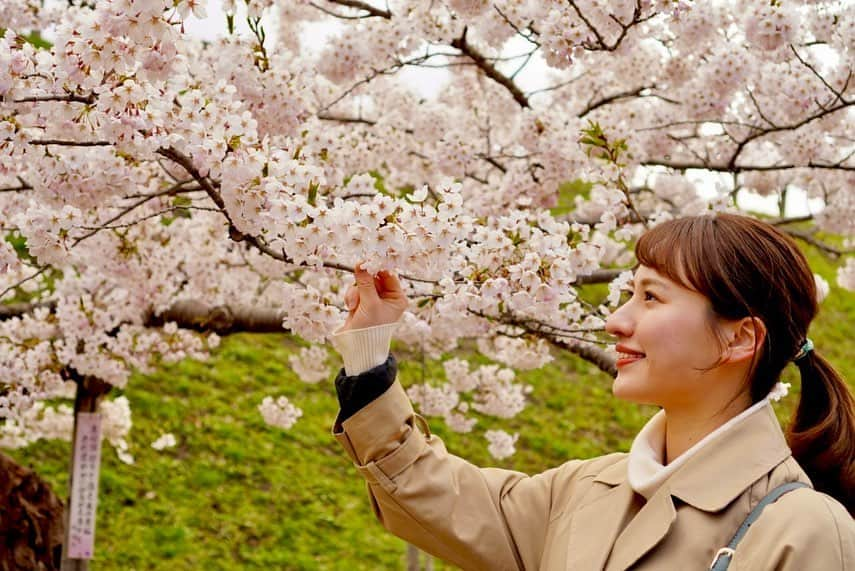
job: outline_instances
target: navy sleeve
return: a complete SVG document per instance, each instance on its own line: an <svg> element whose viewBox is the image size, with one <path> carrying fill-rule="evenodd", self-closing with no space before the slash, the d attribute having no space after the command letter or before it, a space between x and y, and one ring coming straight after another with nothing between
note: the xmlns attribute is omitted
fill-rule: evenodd
<svg viewBox="0 0 855 571"><path fill-rule="evenodd" d="M393 383L396 377L397 369L397 362L391 353L385 362L356 376L347 376L342 367L335 380L335 385L340 407L340 412L338 416L338 422L344 421L385 392Z"/></svg>

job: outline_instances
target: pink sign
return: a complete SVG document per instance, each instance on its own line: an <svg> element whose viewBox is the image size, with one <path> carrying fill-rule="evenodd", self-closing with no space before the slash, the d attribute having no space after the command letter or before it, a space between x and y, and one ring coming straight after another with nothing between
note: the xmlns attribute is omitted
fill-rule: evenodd
<svg viewBox="0 0 855 571"><path fill-rule="evenodd" d="M72 487L69 523L69 541L68 556L72 559L92 559L94 550L95 519L100 463L101 437L101 416L97 413L78 413L76 420L76 437L72 478Z"/></svg>

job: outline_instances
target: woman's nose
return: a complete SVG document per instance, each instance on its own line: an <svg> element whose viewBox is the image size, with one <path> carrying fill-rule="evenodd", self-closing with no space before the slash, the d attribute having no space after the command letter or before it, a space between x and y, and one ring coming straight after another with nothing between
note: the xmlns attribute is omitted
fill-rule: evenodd
<svg viewBox="0 0 855 571"><path fill-rule="evenodd" d="M626 304L624 304L607 317L605 324L605 330L611 335L619 337L630 337L632 334L633 323Z"/></svg>

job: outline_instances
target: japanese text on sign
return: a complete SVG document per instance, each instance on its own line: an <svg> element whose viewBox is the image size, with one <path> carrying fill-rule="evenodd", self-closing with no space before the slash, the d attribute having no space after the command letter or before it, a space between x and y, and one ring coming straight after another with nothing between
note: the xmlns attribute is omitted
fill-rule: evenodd
<svg viewBox="0 0 855 571"><path fill-rule="evenodd" d="M76 421L76 436L72 474L72 487L69 526L69 557L73 559L92 559L94 546L95 520L100 462L101 436L101 416L96 413L78 413Z"/></svg>

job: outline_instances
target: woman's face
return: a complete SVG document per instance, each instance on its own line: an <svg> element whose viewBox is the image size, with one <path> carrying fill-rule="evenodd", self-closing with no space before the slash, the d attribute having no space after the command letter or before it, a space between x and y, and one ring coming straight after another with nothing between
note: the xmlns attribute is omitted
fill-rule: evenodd
<svg viewBox="0 0 855 571"><path fill-rule="evenodd" d="M633 290L632 297L607 318L606 331L617 337L618 373L613 385L613 393L623 400L666 407L697 406L715 384L716 369L705 373L699 369L712 367L720 357L719 341L709 326L712 312L709 300L701 294L686 288L645 266L639 266L629 287ZM642 353L630 357L621 352Z"/></svg>

